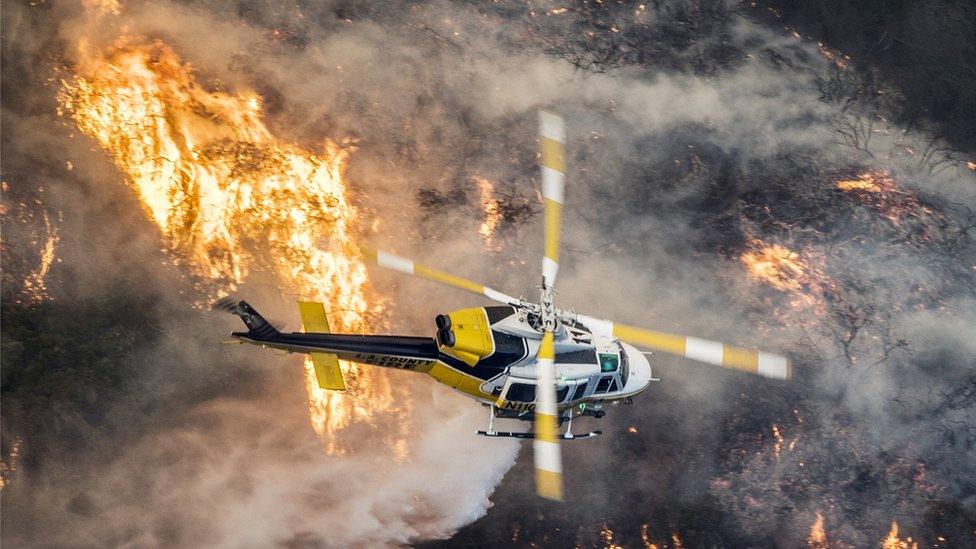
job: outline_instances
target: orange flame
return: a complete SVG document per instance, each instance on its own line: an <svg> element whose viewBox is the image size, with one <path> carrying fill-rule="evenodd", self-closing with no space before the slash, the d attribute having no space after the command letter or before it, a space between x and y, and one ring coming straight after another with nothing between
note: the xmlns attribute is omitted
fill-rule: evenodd
<svg viewBox="0 0 976 549"><path fill-rule="evenodd" d="M765 282L782 291L795 291L802 288L801 280L807 269L807 265L799 257L796 253L779 244L767 244L757 239L752 239L750 243L751 250L743 253L740 259L747 268L749 275L761 281Z"/></svg>
<svg viewBox="0 0 976 549"><path fill-rule="evenodd" d="M649 524L644 523L641 527L640 532L642 544L643 544L645 549L658 549L658 545L652 542L649 532Z"/></svg>
<svg viewBox="0 0 976 549"><path fill-rule="evenodd" d="M13 440L7 460L0 459L0 490L5 489L17 467L20 454L21 439L18 437Z"/></svg>
<svg viewBox="0 0 976 549"><path fill-rule="evenodd" d="M493 198L494 187L490 180L480 177L476 177L479 187L481 201L485 216L479 231L488 249L494 249L493 238L494 233L501 219L501 213L498 200Z"/></svg>
<svg viewBox="0 0 976 549"><path fill-rule="evenodd" d="M811 527L807 540L809 547L813 549L826 549L829 547L825 530L824 522L824 518L821 512L817 512L815 520Z"/></svg>
<svg viewBox="0 0 976 549"><path fill-rule="evenodd" d="M45 231L45 240L40 252L40 261L37 268L27 274L23 283L26 303L37 303L48 299L46 281L47 275L56 258L55 253L60 237L56 226L52 225L49 217L45 211L44 215Z"/></svg>
<svg viewBox="0 0 976 549"><path fill-rule="evenodd" d="M918 549L918 544L909 537L903 540L898 536L899 529L896 521L892 521L889 533L882 541L882 545L883 549Z"/></svg>
<svg viewBox="0 0 976 549"><path fill-rule="evenodd" d="M235 289L253 270L272 271L287 292L326 303L334 326L341 331L359 332L369 328L366 294L367 273L352 235L357 222L356 211L347 201L343 177L348 151L329 141L320 153L309 152L275 138L263 121L262 99L253 92L228 93L208 90L196 82L191 67L164 43L122 40L107 51L81 60L77 76L65 81L59 98L63 112L69 113L79 128L98 142L124 174L151 219L158 225L168 251L190 271L208 281L203 289L212 295ZM394 407L389 385L369 371L346 363L351 398L317 389L311 365L305 364L312 425L320 435L333 433L357 420L370 420L376 411ZM334 452L340 449L326 439L327 449Z"/></svg>
<svg viewBox="0 0 976 549"><path fill-rule="evenodd" d="M784 439L777 424L773 424L771 429L774 439L774 450L776 459L779 460Z"/></svg>

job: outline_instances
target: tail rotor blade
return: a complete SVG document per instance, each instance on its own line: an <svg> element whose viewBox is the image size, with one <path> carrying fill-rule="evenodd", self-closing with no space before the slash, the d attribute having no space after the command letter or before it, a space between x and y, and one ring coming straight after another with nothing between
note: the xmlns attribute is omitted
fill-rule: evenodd
<svg viewBox="0 0 976 549"><path fill-rule="evenodd" d="M362 250L367 259L378 266L415 276L471 292L501 303L512 305L518 305L520 300L489 287L415 262L411 260L388 252L367 250Z"/></svg>
<svg viewBox="0 0 976 549"><path fill-rule="evenodd" d="M593 332L615 337L632 344L683 357L728 369L733 369L771 378L789 380L792 376L792 366L788 357L778 354L742 348L721 342L639 328L579 314L575 319Z"/></svg>
<svg viewBox="0 0 976 549"><path fill-rule="evenodd" d="M544 201L545 229L545 255L543 261L543 276L546 287L553 287L558 271L559 246L566 171L564 145L566 140L564 121L559 115L545 111L540 111L540 167L542 174L542 193Z"/></svg>
<svg viewBox="0 0 976 549"><path fill-rule="evenodd" d="M535 436L533 443L536 490L539 496L551 500L562 501L563 497L562 468L560 448L557 436L557 408L554 369L554 334L547 331L543 336L542 343L537 358L537 406L535 412Z"/></svg>

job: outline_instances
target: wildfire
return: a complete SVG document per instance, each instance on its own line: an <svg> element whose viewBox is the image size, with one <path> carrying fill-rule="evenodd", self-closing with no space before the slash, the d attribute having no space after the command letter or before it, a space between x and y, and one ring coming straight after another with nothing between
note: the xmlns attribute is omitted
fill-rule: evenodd
<svg viewBox="0 0 976 549"><path fill-rule="evenodd" d="M801 280L807 270L807 266L796 253L779 244L767 244L757 239L751 239L750 244L751 250L743 253L740 259L747 268L750 276L767 283L780 290L790 292L800 290L802 286Z"/></svg>
<svg viewBox="0 0 976 549"><path fill-rule="evenodd" d="M918 544L909 537L904 540L901 539L898 534L898 525L896 521L892 521L889 533L882 541L882 549L918 549Z"/></svg>
<svg viewBox="0 0 976 549"><path fill-rule="evenodd" d="M62 112L69 114L82 131L96 140L122 171L150 217L158 225L168 251L191 272L207 281L201 288L213 295L233 290L255 269L273 273L287 292L326 303L335 329L359 333L369 327L366 293L367 273L352 235L357 222L356 211L347 201L343 174L348 151L328 141L321 152L310 152L276 139L263 122L262 99L253 92L230 93L208 90L196 82L192 69L165 43L123 39L104 52L81 59L76 77L65 80L59 97ZM311 364L305 364L312 425L320 435L332 433L356 420L370 420L375 412L393 407L389 385L369 371L346 363L350 398L316 388ZM340 450L326 439L328 451Z"/></svg>
<svg viewBox="0 0 976 549"><path fill-rule="evenodd" d="M826 549L829 547L824 525L824 518L821 512L817 512L816 518L811 527L807 540L809 547L813 549Z"/></svg>
<svg viewBox="0 0 976 549"><path fill-rule="evenodd" d="M479 232L485 242L487 248L493 249L493 236L502 216L499 203L493 196L494 186L490 181L484 178L478 177L477 179L480 192L480 197L485 216L483 223L481 224Z"/></svg>

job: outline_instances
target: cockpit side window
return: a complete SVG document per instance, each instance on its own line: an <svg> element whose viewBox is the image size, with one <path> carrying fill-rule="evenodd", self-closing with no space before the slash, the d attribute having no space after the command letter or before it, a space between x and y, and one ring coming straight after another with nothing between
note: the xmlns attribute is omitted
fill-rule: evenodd
<svg viewBox="0 0 976 549"><path fill-rule="evenodd" d="M535 399L536 389L535 385L520 383L512 383L508 390L505 400L517 402L533 402Z"/></svg>
<svg viewBox="0 0 976 549"><path fill-rule="evenodd" d="M599 381L594 392L600 394L605 393L610 389L611 383L614 379L612 376L603 376Z"/></svg>
<svg viewBox="0 0 976 549"><path fill-rule="evenodd" d="M629 362L626 351L621 347L620 357L621 361L621 385L625 387L629 376Z"/></svg>
<svg viewBox="0 0 976 549"><path fill-rule="evenodd" d="M617 370L619 366L619 356L614 353L600 353L599 356L601 371L604 372L613 372Z"/></svg>

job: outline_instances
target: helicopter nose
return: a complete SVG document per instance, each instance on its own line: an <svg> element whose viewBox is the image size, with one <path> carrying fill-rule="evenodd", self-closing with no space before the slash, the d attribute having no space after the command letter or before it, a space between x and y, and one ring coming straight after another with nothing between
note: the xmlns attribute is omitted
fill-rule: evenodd
<svg viewBox="0 0 976 549"><path fill-rule="evenodd" d="M652 379L652 370L647 356L634 347L624 344L624 346L630 366L630 374L625 391L629 393L642 391L648 387Z"/></svg>

